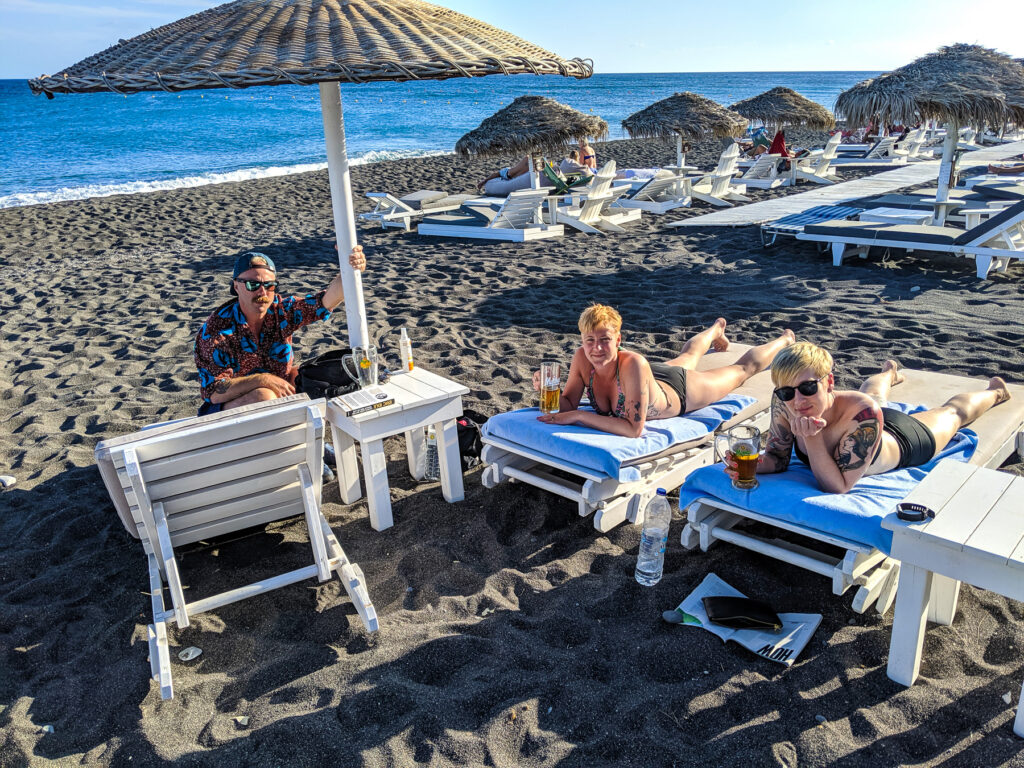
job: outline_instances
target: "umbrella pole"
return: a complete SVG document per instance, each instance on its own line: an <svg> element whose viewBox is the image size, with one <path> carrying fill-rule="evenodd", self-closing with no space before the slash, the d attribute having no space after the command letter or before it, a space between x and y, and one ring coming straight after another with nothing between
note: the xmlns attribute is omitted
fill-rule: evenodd
<svg viewBox="0 0 1024 768"><path fill-rule="evenodd" d="M676 163L679 168L683 167L685 163L685 158L683 154L682 147L682 138L681 134L677 134L676 141L677 159L677 163ZM680 175L682 172L680 170Z"/></svg>
<svg viewBox="0 0 1024 768"><path fill-rule="evenodd" d="M348 264L348 255L357 242L351 194L351 185L345 138L340 86L338 82L321 82L319 86L328 164L328 170L339 263L345 299L346 317L350 347L365 346L370 342L360 274Z"/></svg>
<svg viewBox="0 0 1024 768"><path fill-rule="evenodd" d="M955 163L955 158L959 133L959 127L957 123L946 123L946 134L943 145L943 153L939 169L935 208L932 221L933 225L940 226L944 223L947 207L943 204L948 200Z"/></svg>

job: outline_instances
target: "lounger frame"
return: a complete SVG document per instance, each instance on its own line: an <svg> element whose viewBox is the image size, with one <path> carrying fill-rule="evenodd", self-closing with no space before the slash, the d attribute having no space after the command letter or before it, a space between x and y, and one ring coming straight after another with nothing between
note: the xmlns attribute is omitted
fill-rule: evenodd
<svg viewBox="0 0 1024 768"><path fill-rule="evenodd" d="M721 540L810 571L831 579L833 592L838 597L855 588L852 606L856 612L862 613L873 607L883 615L895 600L900 563L874 547L817 529L768 516L714 498L702 497L691 502L685 510L686 520L680 539L684 548L706 550ZM975 424L985 445L978 448L971 462L989 468L998 468L1015 450L1024 456L1024 414L1008 422L994 409L986 414ZM984 382L961 377L904 370L908 382L893 388L892 398L916 401L917 393L931 394L929 406L938 406L955 392L983 388ZM803 536L802 543L763 536L740 527L749 520ZM1012 386L1013 398L1024 397L1024 386ZM820 544L839 549L843 554L837 555L821 549Z"/></svg>
<svg viewBox="0 0 1024 768"><path fill-rule="evenodd" d="M641 472L641 478L636 481L626 482L513 442L491 436L483 436L482 462L485 466L481 480L485 487L492 488L503 482L521 482L554 493L577 503L580 516L594 515L594 527L603 533L626 521L636 524L643 523L643 509L659 488L675 489L694 469L717 462L713 433L671 447L655 455L639 458L627 465ZM762 372L735 391L756 397L756 402L719 426L719 432L740 423L750 424L762 429L768 426L771 384L768 372ZM733 343L727 353L708 353L698 367L703 370L733 363L751 347ZM572 479L555 474L555 470L572 475Z"/></svg>

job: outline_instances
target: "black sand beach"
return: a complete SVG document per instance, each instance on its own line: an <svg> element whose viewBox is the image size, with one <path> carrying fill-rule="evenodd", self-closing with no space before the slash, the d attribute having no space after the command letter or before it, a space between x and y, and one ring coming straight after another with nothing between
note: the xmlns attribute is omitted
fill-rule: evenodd
<svg viewBox="0 0 1024 768"><path fill-rule="evenodd" d="M326 171L219 186L1 210L0 224L2 356L0 363L0 472L18 478L0 500L0 765L452 765L539 766L870 765L969 766L1024 765L1024 743L1011 732L1024 669L1024 605L965 585L954 625L928 629L920 681L907 690L885 676L892 614L856 614L825 579L725 544L704 554L681 549L677 510L662 583L643 589L632 578L640 530L627 524L603 536L567 501L522 485L483 489L479 469L467 472L465 502L445 504L438 483L416 483L408 476L401 440L386 441L396 525L382 533L370 529L365 502L343 506L335 483L324 488L324 511L348 555L364 569L382 629L368 636L337 582L299 584L196 617L190 628L170 632L173 651L194 644L204 652L192 662L174 662L175 699L163 702L150 679L145 637L150 605L143 548L122 529L95 467L93 448L102 439L194 413L198 395L191 340L208 313L226 298L230 266L239 253L256 247L275 259L284 292L321 288L337 270ZM398 329L407 326L418 362L471 388L465 406L483 417L531 403L530 371L541 358L569 357L576 345L578 312L593 300L615 305L624 315L624 343L656 359L668 358L686 336L725 315L734 340L759 344L786 329L834 350L840 386L855 386L889 356L909 367L1024 382L1024 266L977 281L972 263L924 253L854 260L838 269L806 243L762 251L757 228L669 230L647 215L625 235L585 236L518 244L430 238L358 225L370 264L364 283L371 330L396 362ZM786 670L700 630L660 620L710 572L783 611L820 612L824 620L795 666ZM185 584L210 593L307 563L309 549L301 519L181 552ZM358 211L368 210L366 191L432 189L466 192L496 163L437 156L353 168ZM596 148L623 168L674 161L674 147L650 142L613 142ZM296 336L303 357L346 344L341 314ZM720 148L696 147L687 160L709 168ZM1019 456L1006 469L1024 475Z"/></svg>

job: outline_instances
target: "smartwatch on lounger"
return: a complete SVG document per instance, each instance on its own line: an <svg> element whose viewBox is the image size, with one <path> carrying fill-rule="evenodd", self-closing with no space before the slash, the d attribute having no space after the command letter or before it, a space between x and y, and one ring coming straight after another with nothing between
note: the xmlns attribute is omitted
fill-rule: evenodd
<svg viewBox="0 0 1024 768"><path fill-rule="evenodd" d="M905 522L921 522L935 517L935 512L929 508L919 503L902 502L896 505L897 517Z"/></svg>

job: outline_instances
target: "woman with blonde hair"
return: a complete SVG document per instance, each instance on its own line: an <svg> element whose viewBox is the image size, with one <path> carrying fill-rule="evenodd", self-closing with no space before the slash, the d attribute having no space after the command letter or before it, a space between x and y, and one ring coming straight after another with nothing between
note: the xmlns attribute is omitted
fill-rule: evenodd
<svg viewBox="0 0 1024 768"><path fill-rule="evenodd" d="M792 450L810 468L822 490L831 493L847 493L861 477L928 463L946 446L960 428L965 427L991 408L1011 398L1004 379L992 376L987 389L953 396L942 406L910 415L887 407L889 390L904 379L895 360L886 360L880 372L868 378L857 391L835 389L833 360L828 351L809 342L798 342L781 351L772 363L771 374L775 387L772 405L772 423L765 451L756 470L763 475L787 470ZM726 472L735 477L736 468L731 456L726 455Z"/></svg>
<svg viewBox="0 0 1024 768"><path fill-rule="evenodd" d="M606 305L593 304L582 313L578 322L583 344L573 356L566 384L560 398L560 412L539 416L540 421L556 424L576 424L627 437L636 437L641 434L647 421L670 418L703 408L723 398L755 374L768 368L776 354L795 340L790 330L774 340L748 351L733 364L702 371L695 370L698 362L711 347L723 352L728 346L725 319L721 318L686 342L677 356L665 363L650 362L640 353L621 349L622 318L616 310ZM579 410L584 392L588 395L592 410ZM540 389L539 372L534 373L534 388Z"/></svg>

